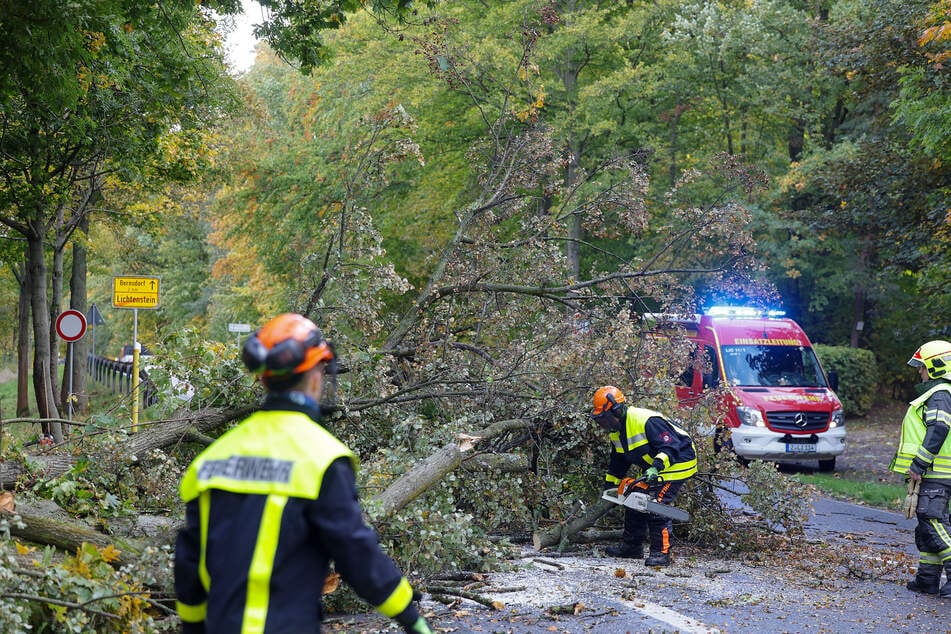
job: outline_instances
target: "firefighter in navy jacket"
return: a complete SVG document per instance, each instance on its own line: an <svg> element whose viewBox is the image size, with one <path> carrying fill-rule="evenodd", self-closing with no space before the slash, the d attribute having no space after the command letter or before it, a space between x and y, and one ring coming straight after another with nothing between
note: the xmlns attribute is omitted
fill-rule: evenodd
<svg viewBox="0 0 951 634"><path fill-rule="evenodd" d="M397 620L409 633L430 634L431 630L416 608L412 586L378 544L376 533L363 520L355 480L356 456L320 425L319 399L326 367L333 366L333 349L311 320L289 312L271 320L249 338L243 349L243 361L261 380L268 391L262 407L203 451L186 470L179 490L186 505L186 524L179 534L175 555L177 607L185 633L231 634L302 634L320 632L322 589L331 564L354 590L383 614Z"/></svg>
<svg viewBox="0 0 951 634"><path fill-rule="evenodd" d="M614 386L604 386L596 391L593 400L593 418L609 435L613 447L605 480L607 484L618 488L618 494L627 493L630 486L642 488L659 503L672 504L686 479L697 473L696 452L691 438L685 431L656 411L628 406L622 392ZM644 563L649 566L665 566L671 564L670 547L672 521L668 518L625 507L623 543L604 549L608 555L627 558L642 558L645 538L649 537L650 552ZM636 483L625 476L632 464L643 471L643 481Z"/></svg>

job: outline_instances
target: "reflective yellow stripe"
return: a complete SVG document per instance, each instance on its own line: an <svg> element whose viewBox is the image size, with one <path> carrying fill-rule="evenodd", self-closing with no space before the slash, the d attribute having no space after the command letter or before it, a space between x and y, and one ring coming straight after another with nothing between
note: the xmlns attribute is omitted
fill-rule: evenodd
<svg viewBox="0 0 951 634"><path fill-rule="evenodd" d="M210 575L207 568L206 556L207 540L210 511L210 492L205 491L200 494L198 501L199 507L200 541L200 550L198 572L201 583L207 593L210 589Z"/></svg>
<svg viewBox="0 0 951 634"><path fill-rule="evenodd" d="M922 446L918 450L916 456L928 465L934 460L934 454L932 453Z"/></svg>
<svg viewBox="0 0 951 634"><path fill-rule="evenodd" d="M204 603L195 606L186 604L176 600L176 609L178 614L183 621L190 623L199 623L204 621L206 617L207 605L208 604Z"/></svg>
<svg viewBox="0 0 951 634"><path fill-rule="evenodd" d="M942 563L941 558L937 555L933 553L919 552L919 563L924 564L941 565Z"/></svg>
<svg viewBox="0 0 951 634"><path fill-rule="evenodd" d="M413 590L407 579L403 577L397 586L385 602L377 607L377 610L386 616L392 618L404 611L410 603L413 595Z"/></svg>
<svg viewBox="0 0 951 634"><path fill-rule="evenodd" d="M697 472L697 459L692 459L690 460L673 464L669 469L665 469L661 474L665 480L681 480L689 478Z"/></svg>
<svg viewBox="0 0 951 634"><path fill-rule="evenodd" d="M288 499L285 495L268 495L258 531L258 538L252 558L248 576L247 596L243 621L242 634L260 634L264 632L268 609L270 580L272 575L275 554L277 549L280 532L282 514Z"/></svg>
<svg viewBox="0 0 951 634"><path fill-rule="evenodd" d="M609 438L614 448L614 452L619 453L624 453L624 448L620 440L620 436L618 432L612 432L609 434Z"/></svg>
<svg viewBox="0 0 951 634"><path fill-rule="evenodd" d="M619 485L621 481L621 479L617 477L607 474L605 477L605 481L612 484Z"/></svg>
<svg viewBox="0 0 951 634"><path fill-rule="evenodd" d="M929 519L928 521L932 528L941 540L947 547L936 553L937 557L941 559L942 563L951 561L951 538L940 519Z"/></svg>
<svg viewBox="0 0 951 634"><path fill-rule="evenodd" d="M648 443L648 440L645 434L641 433L636 434L628 437L627 442L629 448L633 449Z"/></svg>
<svg viewBox="0 0 951 634"><path fill-rule="evenodd" d="M671 462L669 456L663 452L659 452L655 457L655 459L659 459L663 462L663 466L662 470L669 468L671 466Z"/></svg>
<svg viewBox="0 0 951 634"><path fill-rule="evenodd" d="M899 473L907 474L914 457L913 455L905 453L896 453L890 465L890 470Z"/></svg>

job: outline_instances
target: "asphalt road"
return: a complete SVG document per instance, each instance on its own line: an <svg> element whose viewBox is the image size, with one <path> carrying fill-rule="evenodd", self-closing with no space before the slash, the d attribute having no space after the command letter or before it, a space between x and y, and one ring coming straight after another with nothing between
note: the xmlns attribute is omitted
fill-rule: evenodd
<svg viewBox="0 0 951 634"><path fill-rule="evenodd" d="M575 555L559 557L525 551L512 572L489 574L475 592L498 601L499 610L464 600L450 607L425 597L422 606L437 632L508 634L541 632L614 634L675 632L772 633L951 633L951 601L908 592L903 585L915 570L917 554L913 544L914 520L906 520L899 514L821 498L806 529L806 548L778 555L763 553L755 563L703 559L689 553L676 557L674 565L664 569L646 569L641 562L606 557L597 546ZM333 619L324 626L327 631L367 634L399 631L380 616Z"/></svg>

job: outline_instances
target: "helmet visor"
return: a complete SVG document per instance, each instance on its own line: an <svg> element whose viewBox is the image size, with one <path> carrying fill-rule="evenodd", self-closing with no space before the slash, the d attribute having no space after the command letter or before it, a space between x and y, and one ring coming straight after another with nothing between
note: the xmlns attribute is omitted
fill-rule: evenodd
<svg viewBox="0 0 951 634"><path fill-rule="evenodd" d="M591 417L604 431L611 431L617 426L617 419L612 413L610 409L608 409L600 413L592 415Z"/></svg>

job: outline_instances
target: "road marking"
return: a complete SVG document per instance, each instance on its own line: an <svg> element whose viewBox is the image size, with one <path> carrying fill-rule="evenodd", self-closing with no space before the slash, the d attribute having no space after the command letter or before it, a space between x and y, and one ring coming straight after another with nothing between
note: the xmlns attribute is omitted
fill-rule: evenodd
<svg viewBox="0 0 951 634"><path fill-rule="evenodd" d="M717 634L719 630L661 605L642 600L636 601L620 600L621 603L649 617L667 624L679 632L693 634Z"/></svg>

